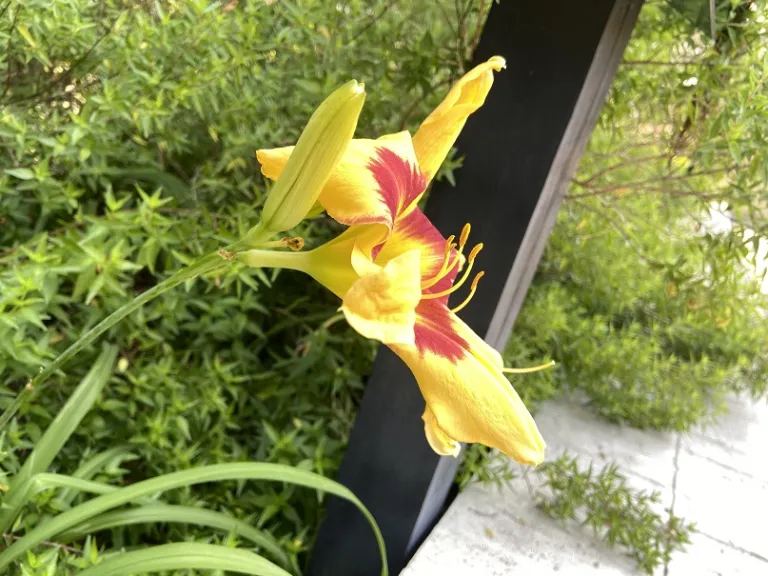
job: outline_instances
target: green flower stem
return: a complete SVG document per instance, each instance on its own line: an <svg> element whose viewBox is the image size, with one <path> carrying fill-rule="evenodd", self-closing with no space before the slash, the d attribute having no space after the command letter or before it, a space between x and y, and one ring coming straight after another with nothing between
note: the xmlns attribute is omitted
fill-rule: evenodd
<svg viewBox="0 0 768 576"><path fill-rule="evenodd" d="M276 234L265 226L263 222L260 222L250 229L246 234L243 243L250 248L255 248L268 240Z"/></svg>
<svg viewBox="0 0 768 576"><path fill-rule="evenodd" d="M308 268L308 256L309 252L301 252L251 249L237 254L237 259L251 267L284 268L306 272Z"/></svg>
<svg viewBox="0 0 768 576"><path fill-rule="evenodd" d="M181 284L202 274L209 273L227 266L229 262L223 255L243 248L243 244L239 242L227 247L223 250L212 253L200 259L138 296L134 300L115 311L84 334L36 376L30 380L24 389L16 397L12 403L0 416L0 431L6 426L24 403L28 401L37 393L45 388L42 384L73 357L93 342L98 337L136 310L157 297Z"/></svg>

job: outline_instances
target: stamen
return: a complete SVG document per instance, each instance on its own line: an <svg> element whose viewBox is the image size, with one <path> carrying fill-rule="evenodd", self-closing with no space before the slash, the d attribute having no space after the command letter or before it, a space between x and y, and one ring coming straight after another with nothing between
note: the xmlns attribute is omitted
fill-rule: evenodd
<svg viewBox="0 0 768 576"><path fill-rule="evenodd" d="M460 235L459 248L460 252L464 247L468 239L471 229L471 225L468 223L466 223L463 228Z"/></svg>
<svg viewBox="0 0 768 576"><path fill-rule="evenodd" d="M457 313L467 306L473 297L476 291L479 281L484 275L484 271L480 271L475 277L472 282L470 288L470 292L463 302L450 311L454 313Z"/></svg>
<svg viewBox="0 0 768 576"><path fill-rule="evenodd" d="M452 268L455 263L452 263L450 267L448 267L450 253L457 245L453 242L456 236L451 235L446 242L445 246L443 262L441 269L438 272L432 279L422 282L421 286L422 290L428 289L438 283Z"/></svg>
<svg viewBox="0 0 768 576"><path fill-rule="evenodd" d="M547 369L552 367L556 365L556 362L553 360L543 364L534 367L522 368L503 368L501 372L505 373L522 374L531 373Z"/></svg>
<svg viewBox="0 0 768 576"><path fill-rule="evenodd" d="M468 257L468 265L460 280L451 287L440 292L427 294L422 295L422 299L433 299L442 297L452 293L460 288L470 275L473 265L475 259L483 247L482 242L473 248Z"/></svg>

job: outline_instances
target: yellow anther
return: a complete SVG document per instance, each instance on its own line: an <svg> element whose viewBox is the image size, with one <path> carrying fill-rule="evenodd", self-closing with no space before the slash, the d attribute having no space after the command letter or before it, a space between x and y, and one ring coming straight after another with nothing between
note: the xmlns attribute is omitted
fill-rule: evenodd
<svg viewBox="0 0 768 576"><path fill-rule="evenodd" d="M462 250L466 243L471 230L471 225L468 223L466 223L461 231L459 245L459 250Z"/></svg>
<svg viewBox="0 0 768 576"><path fill-rule="evenodd" d="M475 277L472 282L470 288L470 289L473 293L475 291L480 280L484 275L485 273L484 271L480 271Z"/></svg>
<svg viewBox="0 0 768 576"><path fill-rule="evenodd" d="M473 247L473 248L470 252L468 259L469 263L473 262L479 253L483 248L483 245L484 244L480 243Z"/></svg>
<svg viewBox="0 0 768 576"><path fill-rule="evenodd" d="M476 291L479 281L484 275L484 271L480 271L475 277L472 282L470 288L470 292L463 302L450 311L454 313L457 313L467 306L473 297Z"/></svg>
<svg viewBox="0 0 768 576"><path fill-rule="evenodd" d="M461 278L451 287L440 292L427 294L423 295L422 299L433 299L442 297L451 293L459 289L466 281L469 276L473 266L474 259L482 248L482 244L477 244L473 249L468 260L468 265ZM449 269L450 270L460 258L460 255L455 258L454 263Z"/></svg>
<svg viewBox="0 0 768 576"><path fill-rule="evenodd" d="M452 262L449 267L449 260L451 252L456 246L454 242L455 236L451 235L446 241L442 267L433 278L422 283L421 288L424 290L430 288L438 283L455 265L458 261Z"/></svg>

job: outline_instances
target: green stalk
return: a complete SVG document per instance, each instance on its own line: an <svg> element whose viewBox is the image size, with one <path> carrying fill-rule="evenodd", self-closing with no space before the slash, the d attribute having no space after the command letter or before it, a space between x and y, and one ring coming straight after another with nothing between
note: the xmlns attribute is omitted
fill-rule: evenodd
<svg viewBox="0 0 768 576"><path fill-rule="evenodd" d="M125 576L133 574L187 569L200 570L230 571L259 576L291 576L289 573L256 554L245 550L216 545L197 543L173 543L125 553L107 559L92 567L80 572L80 576Z"/></svg>
<svg viewBox="0 0 768 576"><path fill-rule="evenodd" d="M174 489L203 483L227 480L263 480L283 482L303 486L338 496L353 503L369 521L377 540L382 561L382 576L387 576L386 552L382 535L372 515L357 497L341 484L317 474L285 465L262 463L233 463L204 466L167 474L118 489L116 492L97 497L58 515L37 526L0 553L0 572L27 552L42 542L85 522L102 513L136 500ZM78 479L76 484L85 485L99 484ZM32 483L39 477L54 476L49 474L41 474L31 479Z"/></svg>
<svg viewBox="0 0 768 576"><path fill-rule="evenodd" d="M85 333L50 364L31 380L0 417L0 431L6 426L24 403L31 399L34 395L45 388L42 384L73 357L93 342L98 337L136 310L157 297L181 284L202 274L208 273L224 267L228 264L228 260L221 256L218 250L200 259L138 296L132 301L118 309ZM243 246L239 243L226 247L225 251L234 251Z"/></svg>

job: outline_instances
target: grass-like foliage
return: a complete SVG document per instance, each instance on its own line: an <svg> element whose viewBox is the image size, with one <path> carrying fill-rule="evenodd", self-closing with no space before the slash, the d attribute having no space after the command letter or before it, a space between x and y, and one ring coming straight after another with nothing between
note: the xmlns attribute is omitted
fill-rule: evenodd
<svg viewBox="0 0 768 576"><path fill-rule="evenodd" d="M192 546L216 568L256 566L254 552L295 573L314 539L328 483L338 468L375 348L333 318L339 303L313 282L296 274L213 267L134 310L99 338L109 346L91 344L60 366L53 360L94 326L138 296L147 295L203 256L234 242L258 221L267 188L255 158L256 148L291 144L322 97L350 78L365 82L368 95L357 135L372 136L416 126L442 97L470 58L490 3L483 0L303 2L178 0L0 0L0 374L0 494L3 500L0 561L27 575L191 569ZM573 387L588 397L598 415L642 427L684 430L717 414L733 390L766 393L766 302L758 284L760 240L765 234L766 119L764 6L720 1L720 28L715 44L663 1L650 0L646 6L506 352L507 364L526 367L554 357L559 368L511 378L532 407ZM476 448L461 478L503 479L510 467L489 465L486 451ZM310 247L338 233L335 223L321 216L294 229ZM714 201L730 225L724 232L709 229L707 215ZM205 484L196 484L189 471L219 471ZM450 180L461 159L453 157L442 172ZM278 469L280 482L258 481Z"/></svg>

